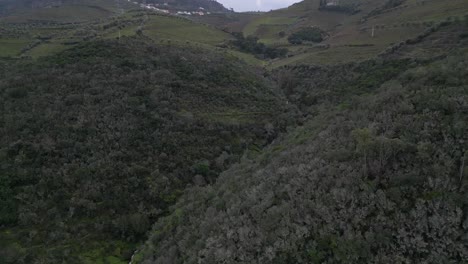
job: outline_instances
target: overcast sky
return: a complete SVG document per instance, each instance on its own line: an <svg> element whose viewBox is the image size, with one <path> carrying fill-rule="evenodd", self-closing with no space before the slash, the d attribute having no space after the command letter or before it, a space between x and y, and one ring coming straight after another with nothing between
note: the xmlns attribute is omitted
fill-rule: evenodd
<svg viewBox="0 0 468 264"><path fill-rule="evenodd" d="M286 7L303 0L216 0L221 3L228 8L234 8L234 10L239 12L242 11L256 11L260 10L263 11L268 11L273 9L277 9Z"/></svg>

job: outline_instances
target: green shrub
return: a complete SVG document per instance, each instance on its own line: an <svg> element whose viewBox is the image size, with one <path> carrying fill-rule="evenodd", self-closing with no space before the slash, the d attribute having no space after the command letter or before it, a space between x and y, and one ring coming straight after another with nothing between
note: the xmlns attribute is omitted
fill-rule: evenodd
<svg viewBox="0 0 468 264"><path fill-rule="evenodd" d="M300 31L294 33L288 37L288 41L292 44L299 45L297 44L301 44L304 42L315 42L317 43L323 41L323 31L316 27L308 27L310 28L305 28L300 30Z"/></svg>

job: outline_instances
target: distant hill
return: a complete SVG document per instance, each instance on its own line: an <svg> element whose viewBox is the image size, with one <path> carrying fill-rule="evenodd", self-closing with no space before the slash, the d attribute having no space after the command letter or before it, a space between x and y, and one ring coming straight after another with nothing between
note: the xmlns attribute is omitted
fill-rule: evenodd
<svg viewBox="0 0 468 264"><path fill-rule="evenodd" d="M101 0L97 1L93 0L0 0L0 17L8 17L7 22L21 23L35 21L75 22L81 22L106 18L120 13L124 10L139 9L135 3L150 4L166 10L177 11L202 11L214 13L226 13L230 11L221 4L213 0L134 0L130 1L126 0Z"/></svg>
<svg viewBox="0 0 468 264"><path fill-rule="evenodd" d="M0 0L0 14L7 14L19 10L31 9L40 8L46 8L59 7L68 4L77 4L77 2L82 2L84 1L62 0ZM105 2L104 0L99 2Z"/></svg>
<svg viewBox="0 0 468 264"><path fill-rule="evenodd" d="M4 0L0 2L3 8L4 6L6 11L7 10L11 9L9 10L16 8L41 8L59 6L72 1L62 0L11 0Z"/></svg>
<svg viewBox="0 0 468 264"><path fill-rule="evenodd" d="M291 64L332 64L344 62L362 61L374 57L383 51L390 45L415 37L439 23L453 20L462 21L468 12L468 6L465 0L442 1L436 0L417 1L413 0L400 1L394 0L344 0L336 1L306 0L286 8L261 14L253 17L245 18L243 22L236 23L243 25L242 32L246 35L252 35L258 37L260 41L271 46L286 48L292 51L287 58L274 63L271 67L276 67ZM317 27L326 32L327 36L321 43L290 44L288 40L291 35L310 27ZM220 24L230 27L230 23ZM203 18L208 22L208 18Z"/></svg>
<svg viewBox="0 0 468 264"><path fill-rule="evenodd" d="M148 4L152 4L164 6L169 9L177 9L189 11L193 11L202 8L205 10L212 12L226 12L230 11L218 2L214 0L146 0L145 2ZM139 0L140 3L144 2L143 0Z"/></svg>
<svg viewBox="0 0 468 264"><path fill-rule="evenodd" d="M91 0L0 0L0 17L8 17L9 22L45 21L76 22L81 22L105 18L117 14L123 9L135 8L135 5L125 0L101 0L97 1Z"/></svg>

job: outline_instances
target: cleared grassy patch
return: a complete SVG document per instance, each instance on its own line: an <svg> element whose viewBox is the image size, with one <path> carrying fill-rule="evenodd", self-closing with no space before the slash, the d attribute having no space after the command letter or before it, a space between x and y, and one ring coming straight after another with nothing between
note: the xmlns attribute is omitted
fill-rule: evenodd
<svg viewBox="0 0 468 264"><path fill-rule="evenodd" d="M30 40L26 39L0 39L0 57L14 57L20 55L22 49L27 46L30 42Z"/></svg>
<svg viewBox="0 0 468 264"><path fill-rule="evenodd" d="M94 249L86 252L79 256L80 261L85 264L127 264L128 262L124 260L122 255L125 251L129 252L133 251L134 245L121 241L105 241L101 242L94 242L92 247L89 247Z"/></svg>
<svg viewBox="0 0 468 264"><path fill-rule="evenodd" d="M105 39L109 39L121 37L125 36L130 37L128 36L133 36L135 35L138 28L138 26L131 26L124 28L119 31L120 30L116 30L112 32L105 34L102 37Z"/></svg>
<svg viewBox="0 0 468 264"><path fill-rule="evenodd" d="M256 35L256 33L260 26L265 25L290 25L294 23L298 20L298 18L293 16L277 16L272 13L268 13L250 22L243 30L244 35L248 36L249 35Z"/></svg>
<svg viewBox="0 0 468 264"><path fill-rule="evenodd" d="M266 64L266 62L257 58L251 54L249 54L233 50L227 50L227 52L231 55L240 59L244 61L248 64L256 66L265 66Z"/></svg>
<svg viewBox="0 0 468 264"><path fill-rule="evenodd" d="M350 62L356 62L365 60L374 57L382 51L382 48L377 46L361 47L337 46L322 50L317 50L317 49L280 60L275 61L268 65L268 68L272 69L287 65L302 64L320 64L324 65L335 64Z"/></svg>
<svg viewBox="0 0 468 264"><path fill-rule="evenodd" d="M27 52L26 55L30 56L34 58L51 55L57 53L66 49L70 47L59 43L44 43Z"/></svg>
<svg viewBox="0 0 468 264"><path fill-rule="evenodd" d="M237 59L239 59L250 65L254 66L261 67L266 65L266 61L256 58L254 55L242 52L236 50L216 47L211 46L213 45L203 43L189 42L181 40L175 40L159 39L158 43L159 45L178 46L188 48L186 47L191 47L195 46L204 49L208 52L214 49L218 52L227 54Z"/></svg>
<svg viewBox="0 0 468 264"><path fill-rule="evenodd" d="M167 39L201 43L215 45L234 38L231 35L215 28L196 23L182 18L163 16L151 16L145 25L143 30L144 34L155 39Z"/></svg>
<svg viewBox="0 0 468 264"><path fill-rule="evenodd" d="M257 30L256 32L256 36L260 39L260 42L271 45L272 44L287 43L287 39L283 37L283 39L280 35L280 32L284 32L287 31L288 26L289 25L286 24L282 25L260 25Z"/></svg>

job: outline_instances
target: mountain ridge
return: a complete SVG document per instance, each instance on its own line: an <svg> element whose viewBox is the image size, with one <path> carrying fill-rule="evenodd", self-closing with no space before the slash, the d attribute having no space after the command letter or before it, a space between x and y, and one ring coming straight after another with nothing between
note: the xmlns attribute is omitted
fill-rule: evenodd
<svg viewBox="0 0 468 264"><path fill-rule="evenodd" d="M220 3L215 0L144 0L146 1L139 0L140 3L144 2L147 4L153 4L166 9L172 9L188 11L196 11L203 10L211 12L228 12L229 10Z"/></svg>

